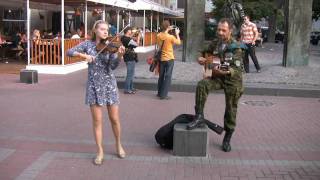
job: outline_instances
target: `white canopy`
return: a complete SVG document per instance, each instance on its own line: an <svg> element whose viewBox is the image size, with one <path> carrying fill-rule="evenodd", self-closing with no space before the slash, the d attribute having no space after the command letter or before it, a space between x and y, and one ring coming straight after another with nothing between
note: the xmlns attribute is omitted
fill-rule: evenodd
<svg viewBox="0 0 320 180"><path fill-rule="evenodd" d="M133 3L133 6L138 10L149 10L153 11L160 12L171 15L178 16L183 16L183 13L182 13L175 11L172 10L166 7L162 6L162 5L150 0L135 0L137 1Z"/></svg>
<svg viewBox="0 0 320 180"><path fill-rule="evenodd" d="M112 6L119 7L132 10L139 10L133 5L134 4L126 0L86 0L88 1L96 3L98 3Z"/></svg>

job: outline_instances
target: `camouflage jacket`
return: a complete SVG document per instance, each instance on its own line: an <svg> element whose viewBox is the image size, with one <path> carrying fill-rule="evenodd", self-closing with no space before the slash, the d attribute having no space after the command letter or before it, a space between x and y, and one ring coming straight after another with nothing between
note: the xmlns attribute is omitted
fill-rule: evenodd
<svg viewBox="0 0 320 180"><path fill-rule="evenodd" d="M215 39L209 45L204 51L220 58L220 63L222 64L225 60L227 55L229 56L228 63L229 63L229 67L230 75L227 75L223 78L227 84L242 84L242 80L243 64L244 51L247 47L244 44L237 41L233 39L231 39L227 42L222 42L221 40Z"/></svg>
<svg viewBox="0 0 320 180"><path fill-rule="evenodd" d="M225 60L227 55L232 57L228 59L230 66L231 77L234 76L234 73L242 73L243 71L243 63L244 51L247 47L244 44L232 39L225 43L220 40L216 39L215 38L208 46L205 50L205 52L207 52L219 57L222 64Z"/></svg>

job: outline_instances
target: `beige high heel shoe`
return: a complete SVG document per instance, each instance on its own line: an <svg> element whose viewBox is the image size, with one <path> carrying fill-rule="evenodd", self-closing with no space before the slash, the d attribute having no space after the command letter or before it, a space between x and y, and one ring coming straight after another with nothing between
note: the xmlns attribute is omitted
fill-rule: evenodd
<svg viewBox="0 0 320 180"><path fill-rule="evenodd" d="M100 156L96 156L93 160L93 164L96 165L100 166L101 165L103 164L104 158L103 156L99 157Z"/></svg>
<svg viewBox="0 0 320 180"><path fill-rule="evenodd" d="M122 152L118 149L117 151L117 155L120 159L124 159L126 156L126 154L123 148L121 146L120 150L121 148Z"/></svg>

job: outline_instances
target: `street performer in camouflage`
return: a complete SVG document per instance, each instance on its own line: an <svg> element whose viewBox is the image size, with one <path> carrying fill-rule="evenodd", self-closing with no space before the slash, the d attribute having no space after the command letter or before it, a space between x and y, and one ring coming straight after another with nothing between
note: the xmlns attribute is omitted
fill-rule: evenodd
<svg viewBox="0 0 320 180"><path fill-rule="evenodd" d="M219 21L217 31L218 39L212 42L208 47L207 52L212 52L214 58L218 59L218 63L212 63L212 78L206 78L198 82L196 90L195 103L195 119L187 125L187 129L191 130L205 124L204 117L204 107L208 95L211 90L216 90L223 89L225 94L225 99L226 105L224 117L224 126L225 134L222 146L223 151L227 152L231 151L230 141L236 125L236 117L238 102L243 92L242 74L243 70L243 53L246 46L233 39L232 35L233 25L231 20L224 18ZM199 56L198 61L200 65L206 63L206 59Z"/></svg>

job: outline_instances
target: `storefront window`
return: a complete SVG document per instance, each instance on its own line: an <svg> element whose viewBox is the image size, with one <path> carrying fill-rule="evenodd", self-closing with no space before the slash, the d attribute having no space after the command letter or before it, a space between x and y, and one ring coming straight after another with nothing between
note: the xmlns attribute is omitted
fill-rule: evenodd
<svg viewBox="0 0 320 180"><path fill-rule="evenodd" d="M16 33L17 32L24 32L25 30L25 21L27 21L23 18L27 16L26 15L22 9L4 9L3 14L3 20L2 18L3 24L3 31L5 35L12 35Z"/></svg>

